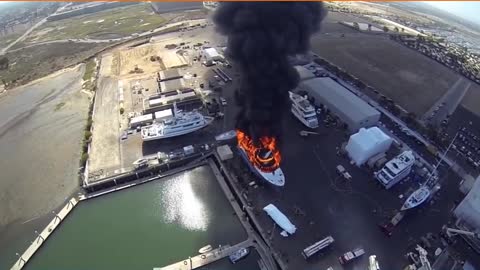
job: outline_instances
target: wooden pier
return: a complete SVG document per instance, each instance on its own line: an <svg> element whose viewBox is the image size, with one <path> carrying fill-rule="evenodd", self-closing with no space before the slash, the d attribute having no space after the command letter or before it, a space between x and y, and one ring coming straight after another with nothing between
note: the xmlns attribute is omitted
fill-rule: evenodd
<svg viewBox="0 0 480 270"><path fill-rule="evenodd" d="M250 239L243 242L237 244L233 246L222 246L209 252L192 257L164 267L153 268L153 270L189 270L196 269L224 258L230 255L234 252L242 248L245 248L253 246L253 243Z"/></svg>

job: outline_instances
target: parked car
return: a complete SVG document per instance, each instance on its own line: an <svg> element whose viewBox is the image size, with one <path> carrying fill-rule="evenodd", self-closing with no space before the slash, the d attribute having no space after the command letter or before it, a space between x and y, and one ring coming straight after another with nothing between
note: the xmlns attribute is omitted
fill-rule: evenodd
<svg viewBox="0 0 480 270"><path fill-rule="evenodd" d="M344 264L348 263L361 256L365 254L365 252L362 248L358 248L351 251L349 251L344 254L338 258L340 263L340 264Z"/></svg>
<svg viewBox="0 0 480 270"><path fill-rule="evenodd" d="M227 104L227 102L225 98L221 97L220 96L220 101L223 106L226 106Z"/></svg>

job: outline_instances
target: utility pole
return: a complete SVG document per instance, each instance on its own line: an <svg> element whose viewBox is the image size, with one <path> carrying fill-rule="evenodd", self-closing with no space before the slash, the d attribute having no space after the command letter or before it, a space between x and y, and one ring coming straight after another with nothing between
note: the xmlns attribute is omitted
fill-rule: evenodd
<svg viewBox="0 0 480 270"><path fill-rule="evenodd" d="M439 159L439 160L435 166L434 166L433 170L430 174L428 179L427 179L423 185L426 186L432 186L434 185L436 180L435 179L433 176L434 176L437 170L437 169L443 160L446 156L447 153L450 149L454 143L455 140L459 133L460 132L457 132L446 149L443 154Z"/></svg>

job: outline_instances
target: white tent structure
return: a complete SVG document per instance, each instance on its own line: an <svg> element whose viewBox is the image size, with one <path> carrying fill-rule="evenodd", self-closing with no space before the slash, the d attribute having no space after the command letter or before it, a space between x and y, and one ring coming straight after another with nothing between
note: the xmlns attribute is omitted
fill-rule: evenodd
<svg viewBox="0 0 480 270"><path fill-rule="evenodd" d="M349 156L354 163L358 166L363 165L367 160L376 155L382 153L386 152L390 147L393 140L381 130L377 127L373 127L366 129L362 128L356 133L350 136L350 138L345 148Z"/></svg>
<svg viewBox="0 0 480 270"><path fill-rule="evenodd" d="M267 205L263 209L275 222L277 224L285 231L289 233L291 235L296 232L296 227L290 221L275 205L271 204Z"/></svg>
<svg viewBox="0 0 480 270"><path fill-rule="evenodd" d="M207 61L211 60L213 61L217 61L222 60L222 57L215 48L207 48L203 50Z"/></svg>

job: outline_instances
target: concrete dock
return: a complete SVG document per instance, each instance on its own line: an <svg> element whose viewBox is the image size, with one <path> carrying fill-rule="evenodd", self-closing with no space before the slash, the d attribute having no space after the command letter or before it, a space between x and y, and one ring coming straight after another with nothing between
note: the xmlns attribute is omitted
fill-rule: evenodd
<svg viewBox="0 0 480 270"><path fill-rule="evenodd" d="M240 249L250 247L253 245L253 241L250 239L246 240L233 246L222 246L209 252L192 257L164 267L157 268L153 268L153 270L187 270L196 269L224 258L230 255Z"/></svg>
<svg viewBox="0 0 480 270"><path fill-rule="evenodd" d="M77 204L80 201L75 198L71 198L67 203L54 217L53 219L42 232L39 233L31 245L24 252L10 269L11 270L19 270L23 268L28 261L42 245L46 240L54 231L60 224L63 220L73 209Z"/></svg>

